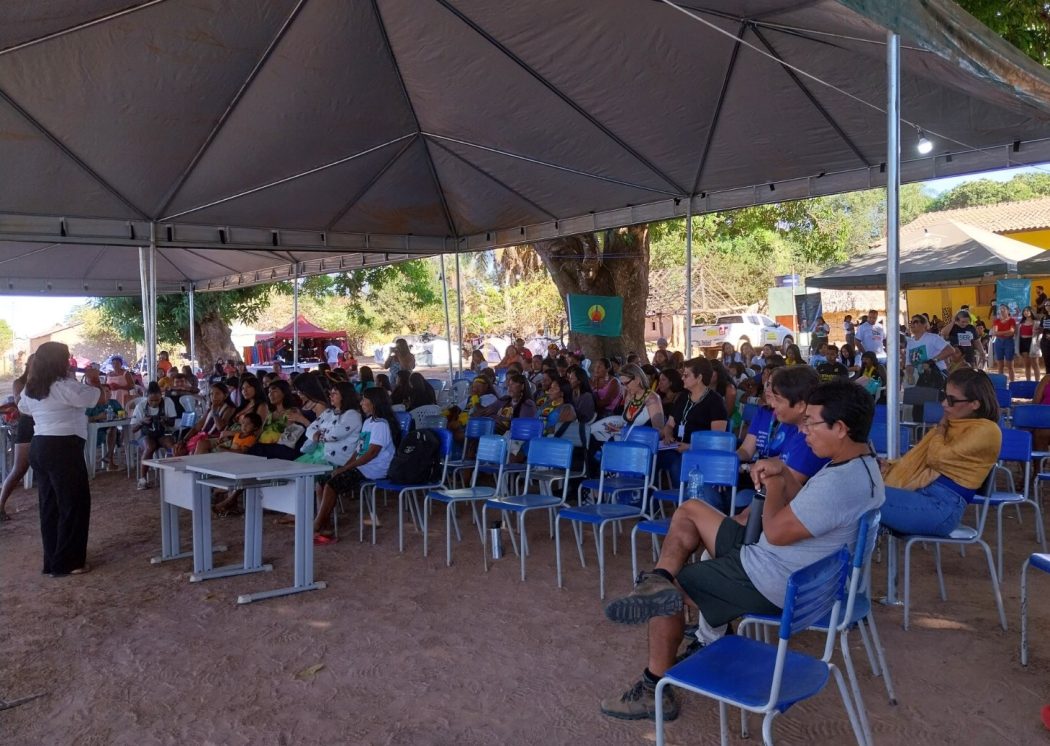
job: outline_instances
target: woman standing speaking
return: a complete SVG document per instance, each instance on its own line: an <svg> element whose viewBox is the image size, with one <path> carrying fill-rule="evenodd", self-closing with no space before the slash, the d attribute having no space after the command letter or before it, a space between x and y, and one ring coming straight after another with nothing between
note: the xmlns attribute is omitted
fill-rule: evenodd
<svg viewBox="0 0 1050 746"><path fill-rule="evenodd" d="M86 561L86 554L90 514L90 495L87 471L83 455L87 432L86 408L105 403L110 398L109 390L102 386L95 388L78 382L69 375L69 351L67 345L48 341L37 350L19 406L22 412L34 417L35 429L30 448L30 460L38 485L40 522L44 555L43 572L54 577L88 572L90 568Z"/></svg>

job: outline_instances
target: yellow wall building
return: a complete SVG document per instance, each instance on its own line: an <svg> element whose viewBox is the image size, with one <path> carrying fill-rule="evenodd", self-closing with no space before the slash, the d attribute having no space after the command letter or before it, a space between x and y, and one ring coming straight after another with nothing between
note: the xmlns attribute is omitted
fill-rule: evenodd
<svg viewBox="0 0 1050 746"><path fill-rule="evenodd" d="M1021 202L1003 203L924 214L901 229L921 228L933 223L949 219L975 226L1042 249L1050 249L1050 196ZM995 295L995 278L990 278L988 282L979 285L938 288L925 288L906 291L908 314L926 313L932 318L936 315L942 320L949 320L962 305L968 305L976 317L987 321L989 306ZM1032 299L1034 300L1036 287L1042 285L1050 295L1050 277L1032 277Z"/></svg>

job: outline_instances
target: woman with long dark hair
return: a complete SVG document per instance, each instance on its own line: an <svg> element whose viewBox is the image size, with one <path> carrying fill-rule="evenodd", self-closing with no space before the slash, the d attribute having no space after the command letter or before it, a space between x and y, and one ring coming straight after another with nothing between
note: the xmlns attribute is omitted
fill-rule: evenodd
<svg viewBox="0 0 1050 746"><path fill-rule="evenodd" d="M409 387L410 393L408 399L405 403L406 409L410 411L420 406L431 405L436 405L436 394L433 388L421 374L417 372L412 372L409 377Z"/></svg>
<svg viewBox="0 0 1050 746"><path fill-rule="evenodd" d="M106 403L111 395L107 387L93 388L68 377L70 352L66 345L48 341L38 349L25 384L19 409L34 418L34 433L30 447L30 461L38 487L40 519L43 548L43 572L54 577L87 573L90 569L86 557L91 501L87 470L83 455L87 432L86 408Z"/></svg>
<svg viewBox="0 0 1050 746"><path fill-rule="evenodd" d="M13 452L13 465L0 490L0 522L10 520L10 516L6 513L5 509L7 502L15 488L24 477L29 468L30 446L34 432L34 422L32 417L21 411L16 425ZM13 394L17 405L20 400L30 373L35 354L28 356L24 373L13 381Z"/></svg>

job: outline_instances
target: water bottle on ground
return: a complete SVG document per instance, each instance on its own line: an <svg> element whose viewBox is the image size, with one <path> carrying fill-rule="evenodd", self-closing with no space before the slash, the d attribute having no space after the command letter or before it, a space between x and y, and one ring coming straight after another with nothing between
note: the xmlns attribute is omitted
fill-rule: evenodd
<svg viewBox="0 0 1050 746"><path fill-rule="evenodd" d="M696 465L690 471L688 475L687 491L686 495L687 499L697 499L702 495L703 489L703 474Z"/></svg>

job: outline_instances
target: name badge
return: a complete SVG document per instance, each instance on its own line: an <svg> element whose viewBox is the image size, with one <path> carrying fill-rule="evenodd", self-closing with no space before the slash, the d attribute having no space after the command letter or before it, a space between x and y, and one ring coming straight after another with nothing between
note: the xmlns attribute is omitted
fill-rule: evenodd
<svg viewBox="0 0 1050 746"><path fill-rule="evenodd" d="M677 432L677 436L679 440L684 440L685 436L685 427L684 423L679 425L678 424Z"/></svg>

